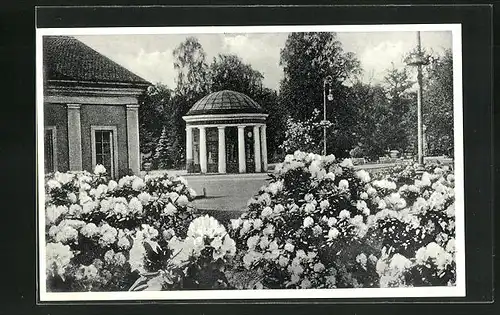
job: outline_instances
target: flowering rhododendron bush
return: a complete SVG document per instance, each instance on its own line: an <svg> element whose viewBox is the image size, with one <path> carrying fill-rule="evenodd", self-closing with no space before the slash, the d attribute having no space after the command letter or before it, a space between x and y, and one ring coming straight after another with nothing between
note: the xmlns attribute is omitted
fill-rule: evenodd
<svg viewBox="0 0 500 315"><path fill-rule="evenodd" d="M455 180L451 167L433 163L425 165L420 176L417 165L402 165L388 172L383 173L376 179L366 186L368 196L367 201L370 207L378 209L371 223L372 234L384 240L382 250L377 265L377 271L380 276L380 286L396 286L454 285L456 280L455 243L455 196L454 192Z"/></svg>
<svg viewBox="0 0 500 315"><path fill-rule="evenodd" d="M192 221L189 226L186 238L182 239L176 236L172 237L168 243L168 247L172 254L168 267L152 273L144 275L135 282L131 289L132 291L143 290L184 289L224 289L232 287L225 276L226 266L230 264L236 252L235 242L227 233L225 227L212 217L207 215L197 218Z"/></svg>
<svg viewBox="0 0 500 315"><path fill-rule="evenodd" d="M144 177L126 176L117 181L106 179L104 167L97 165L95 172L57 173L46 179L46 199L45 208L47 287L49 291L108 291L129 290L133 284L133 290L148 289L155 290L179 287L199 287L196 273L202 273L207 264L218 264L216 270L221 271L223 262L234 254L233 242L215 220L209 217L197 218L189 203L195 196L195 192L187 186L185 179L166 175ZM195 283L183 283L186 277ZM209 233L205 238L199 234ZM211 240L205 247L205 240Z"/></svg>
<svg viewBox="0 0 500 315"><path fill-rule="evenodd" d="M271 177L270 183L261 189L257 196L250 201L248 212L231 222L231 236L236 240L240 264L239 268L250 270L259 275L260 281L250 286L254 288L317 288L440 285L452 285L455 280L454 245L454 179L448 168L437 168L419 175L407 168L400 176L405 178L399 181L397 171L373 180L369 173L363 170L355 171L349 159L338 163L333 156L321 156L298 151L288 156Z"/></svg>
<svg viewBox="0 0 500 315"><path fill-rule="evenodd" d="M232 221L232 234L242 252L242 263L245 268L255 269L263 274L263 280L256 285L268 288L312 288L366 286L376 286L375 257L372 252L377 252L362 242L368 230L367 221L371 211L361 202L354 202L365 184L369 181L369 175L364 172L356 173L348 162L338 164L333 156L321 156L298 151L293 155L288 155L272 176L271 180L249 204L249 210L238 219ZM357 262L356 258L363 251L368 255L363 264Z"/></svg>

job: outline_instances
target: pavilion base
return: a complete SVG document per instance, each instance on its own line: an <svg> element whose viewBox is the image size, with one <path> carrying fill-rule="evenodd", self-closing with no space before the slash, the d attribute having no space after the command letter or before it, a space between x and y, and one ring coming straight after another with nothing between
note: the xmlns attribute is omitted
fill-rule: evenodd
<svg viewBox="0 0 500 315"><path fill-rule="evenodd" d="M239 173L237 165L231 164L226 164L226 172L220 173L218 170L218 164L207 164L207 172L203 173L201 171L200 164L196 164L192 161L188 162L186 165L186 169L188 174L207 174L213 175L217 174L221 175L226 174L232 175L237 174L249 174L264 173L268 172L262 167L261 171L257 172L255 171L255 167L248 164L244 173Z"/></svg>

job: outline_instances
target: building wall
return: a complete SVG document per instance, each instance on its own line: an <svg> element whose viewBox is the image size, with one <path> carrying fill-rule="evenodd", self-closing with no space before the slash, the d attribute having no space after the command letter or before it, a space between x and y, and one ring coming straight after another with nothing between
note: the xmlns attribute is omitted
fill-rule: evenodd
<svg viewBox="0 0 500 315"><path fill-rule="evenodd" d="M56 127L56 138L57 165L57 170L61 172L65 172L69 170L69 160L68 137L68 133L67 110L66 105L63 104L45 103L43 108L44 114L44 127L52 126Z"/></svg>
<svg viewBox="0 0 500 315"><path fill-rule="evenodd" d="M82 148L82 153L83 169L86 170L92 171L92 159L91 126L115 126L117 130L118 156L118 176L121 176L128 172L128 156L127 133L126 106L124 105L109 105L81 104L81 112Z"/></svg>

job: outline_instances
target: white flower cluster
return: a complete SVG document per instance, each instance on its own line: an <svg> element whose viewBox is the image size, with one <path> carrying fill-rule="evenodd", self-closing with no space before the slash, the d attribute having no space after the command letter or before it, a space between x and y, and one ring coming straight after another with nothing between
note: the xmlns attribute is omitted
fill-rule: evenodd
<svg viewBox="0 0 500 315"><path fill-rule="evenodd" d="M308 172L312 178L319 180L325 178L329 178L333 175L327 171L326 166L332 164L335 160L335 155L321 156L317 154L310 153L306 153L301 151L297 151L293 153L286 156L283 163L277 165L275 170L277 174L284 174L291 170L303 168L307 169Z"/></svg>
<svg viewBox="0 0 500 315"><path fill-rule="evenodd" d="M124 254L120 252L117 252L117 253L113 250L111 249L107 251L104 256L104 261L108 264L112 265L123 266L127 261L127 260Z"/></svg>
<svg viewBox="0 0 500 315"><path fill-rule="evenodd" d="M247 239L248 251L243 258L243 262L246 268L250 268L254 264L258 263L261 259L272 260L276 260L284 250L280 250L277 241L272 239L272 237L268 236L263 236L255 235Z"/></svg>
<svg viewBox="0 0 500 315"><path fill-rule="evenodd" d="M369 227L366 220L371 211L367 200L355 200L351 194L370 181L370 175L364 171L354 172L352 162L348 159L339 164L335 164L335 158L331 156L326 157L297 151L292 155L288 155L283 163L278 167L275 178L265 187L261 189L259 194L249 202L249 214L231 222L231 233L245 245L245 252L242 258L243 265L248 269L275 268L288 272L288 281L279 284L283 287L303 288L314 287L326 282L329 276L331 285L335 285L335 277L328 268L333 268L332 261L322 261L326 255L318 255L322 251L331 251L333 255L355 238L362 239L366 234ZM294 187L285 187L284 182L289 174L299 174L306 183L301 184L302 193L296 192ZM340 203L343 208L339 208Z"/></svg>
<svg viewBox="0 0 500 315"><path fill-rule="evenodd" d="M82 226L80 230L80 234L86 238L96 240L97 244L102 247L107 247L113 244L117 241L118 229L113 227L106 223L104 223L98 226L93 223L89 223Z"/></svg>
<svg viewBox="0 0 500 315"><path fill-rule="evenodd" d="M94 264L91 264L87 266L83 265L80 266L75 274L75 279L79 281L95 281L99 274L99 270L98 269Z"/></svg>
<svg viewBox="0 0 500 315"><path fill-rule="evenodd" d="M78 231L81 227L85 226L85 222L78 220L62 220L57 226L55 225L51 226L48 232L48 234L55 242L59 242L63 244L78 243Z"/></svg>
<svg viewBox="0 0 500 315"><path fill-rule="evenodd" d="M376 271L380 277L379 282L380 287L402 287L407 285L404 278L405 274L411 267L412 263L409 259L402 255L398 253L394 254L391 258L383 247L382 255L379 259L376 264Z"/></svg>
<svg viewBox="0 0 500 315"><path fill-rule="evenodd" d="M134 189L132 190L140 191L145 187L145 183L143 179L139 177L132 175L133 176L128 175L130 176L125 176L119 179L118 183L118 187L122 188L123 187L128 187Z"/></svg>
<svg viewBox="0 0 500 315"><path fill-rule="evenodd" d="M385 178L373 181L365 185L366 194L368 198L364 199L374 213L368 217L367 224L371 230L379 230L388 240L387 245L390 249L385 251L379 260L377 272L380 274L380 286L402 286L411 284L404 281L405 272L417 265L423 265L430 269L432 274L435 278L424 277L425 281L432 283L439 283L444 271L448 273L445 278L453 282L454 258L454 189L453 176L446 167L436 169L432 172L424 172L420 177L414 171L415 167L408 166L402 171L391 176L392 180ZM420 247L422 240L430 237L435 240ZM405 183L398 190L394 181L400 180ZM410 256L406 257L398 250L402 249Z"/></svg>
<svg viewBox="0 0 500 315"><path fill-rule="evenodd" d="M440 246L436 243L432 242L421 248L416 252L416 263L421 265L425 265L430 268L432 263L438 270L444 270L447 266L451 265L454 260L454 256L452 253L455 251L454 246L454 239L449 241L446 249Z"/></svg>
<svg viewBox="0 0 500 315"><path fill-rule="evenodd" d="M47 207L46 208L46 222L45 220L46 225L50 225L55 223L62 215L66 214L69 210L67 206L62 206L64 205L59 206L51 205Z"/></svg>
<svg viewBox="0 0 500 315"><path fill-rule="evenodd" d="M364 183L369 183L371 179L370 175L367 171L363 170L360 170L355 173L358 178Z"/></svg>
<svg viewBox="0 0 500 315"><path fill-rule="evenodd" d="M58 242L56 243L46 243L46 269L47 275L55 276L57 275L64 279L64 275L65 271L74 255L74 254L69 245L64 245Z"/></svg>
<svg viewBox="0 0 500 315"><path fill-rule="evenodd" d="M112 214L116 215L120 217L132 216L143 215L143 202L137 197L131 197L129 202L125 197L110 197L105 199L101 200L99 210L107 214ZM144 195L140 196L144 198Z"/></svg>
<svg viewBox="0 0 500 315"><path fill-rule="evenodd" d="M236 245L234 240L228 235L224 226L211 216L206 215L197 218L192 221L189 226L186 239L182 240L174 236L168 243L169 247L173 252L172 263L177 266L182 266L191 260L199 258L203 255L206 249L208 249L214 262L221 260L226 261L234 256L236 252Z"/></svg>
<svg viewBox="0 0 500 315"><path fill-rule="evenodd" d="M147 271L145 267L146 263L147 255L147 251L144 245L146 242L153 250L157 251L159 248L159 246L155 239L159 236L159 232L154 228L148 225L142 225L141 229L138 229L132 239L132 245L129 251L129 263L132 271L138 270L141 274Z"/></svg>
<svg viewBox="0 0 500 315"><path fill-rule="evenodd" d="M97 164L94 170L94 174L99 175L107 174L106 173L106 169L103 165L99 164Z"/></svg>
<svg viewBox="0 0 500 315"><path fill-rule="evenodd" d="M58 262L57 270L54 263L48 265L53 271L49 274L53 277L64 272L64 268L70 265L77 272L72 275L75 288L88 290L97 289L104 285L117 285L121 280L108 282L112 275L107 268L112 268L113 272L130 272L127 266L140 272L146 272L149 248L157 252L153 259L167 259L163 251L159 251L159 242L168 241L177 234L185 235L188 223L193 217L189 203L195 195L195 191L188 187L186 179L166 175L148 176L144 179L137 176L125 176L117 181L105 179L106 171L102 165L97 165L93 173L81 172L55 173L46 179L47 195L45 209L46 239L55 249L47 252L50 260ZM226 258L235 254L235 242L228 237L221 236L213 240L214 254ZM97 257L91 265L83 265L80 261L86 261L86 254L104 253L102 257ZM54 253L56 249L60 251L67 248L69 255L57 257ZM154 219L149 214L160 215L160 221ZM171 216L165 214L164 209L172 210ZM159 230L147 224L154 224ZM187 220L184 224L179 218ZM216 244L219 238L222 244Z"/></svg>
<svg viewBox="0 0 500 315"><path fill-rule="evenodd" d="M395 190L396 190L397 186L396 183L387 179L384 179L380 180L374 180L371 184L375 187L380 189L384 189L388 191Z"/></svg>
<svg viewBox="0 0 500 315"><path fill-rule="evenodd" d="M311 288L313 283L312 280L321 273L325 270L325 265L317 260L317 253L312 251L307 253L302 250L298 250L295 257L291 261L291 263L287 266L287 270L290 274L290 280L287 285L292 286L299 285L297 286L303 289ZM306 274L305 270L308 270L307 274Z"/></svg>

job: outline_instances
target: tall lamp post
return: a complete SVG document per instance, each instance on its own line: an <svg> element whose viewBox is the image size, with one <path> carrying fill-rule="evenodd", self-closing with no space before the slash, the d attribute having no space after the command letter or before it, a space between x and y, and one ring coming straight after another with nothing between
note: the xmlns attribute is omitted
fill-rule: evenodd
<svg viewBox="0 0 500 315"><path fill-rule="evenodd" d="M417 117L418 149L418 163L421 167L423 164L423 135L422 112L422 93L423 89L422 82L422 66L427 65L428 63L428 59L423 53L421 47L420 31L417 31L417 48L415 52L411 53L407 59L407 64L411 66L417 66L417 82L418 86L417 93Z"/></svg>
<svg viewBox="0 0 500 315"><path fill-rule="evenodd" d="M323 155L326 156L327 148L327 129L328 123L326 114L326 110L327 98L329 102L330 101L333 101L333 97L331 88L332 78L331 76L327 76L324 81L323 88L323 103L324 107L323 112L323 119L322 123L323 127ZM326 94L326 90L328 84L328 95Z"/></svg>

